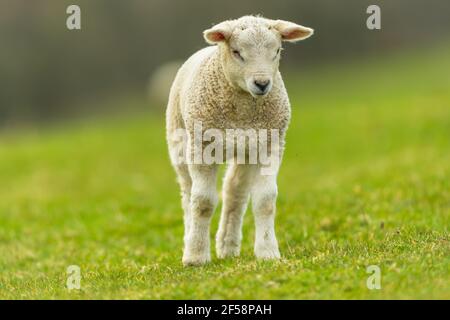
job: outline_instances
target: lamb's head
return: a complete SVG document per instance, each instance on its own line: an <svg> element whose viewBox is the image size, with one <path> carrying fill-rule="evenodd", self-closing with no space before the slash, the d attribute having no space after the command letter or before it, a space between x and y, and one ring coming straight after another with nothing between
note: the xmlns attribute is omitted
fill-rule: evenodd
<svg viewBox="0 0 450 320"><path fill-rule="evenodd" d="M218 44L221 55L221 60L225 75L230 84L243 90L249 93L254 97L263 97L269 93L272 88L274 78L278 71L279 65L280 55L282 48L282 41L294 42L305 39L313 34L313 30L309 28L290 22L281 20L270 20L265 18L252 16L245 16L236 20L229 20L218 24L209 29L204 31L204 36L207 42L211 44Z"/></svg>

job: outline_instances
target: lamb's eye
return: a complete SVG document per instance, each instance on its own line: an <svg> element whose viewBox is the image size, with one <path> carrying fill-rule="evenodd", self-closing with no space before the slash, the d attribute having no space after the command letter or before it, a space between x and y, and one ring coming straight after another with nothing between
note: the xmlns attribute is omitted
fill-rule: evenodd
<svg viewBox="0 0 450 320"><path fill-rule="evenodd" d="M244 61L243 57L241 55L239 50L232 50L232 52L234 56L242 61Z"/></svg>
<svg viewBox="0 0 450 320"><path fill-rule="evenodd" d="M281 48L278 48L276 52L276 54L274 58L275 60L277 58L281 51Z"/></svg>

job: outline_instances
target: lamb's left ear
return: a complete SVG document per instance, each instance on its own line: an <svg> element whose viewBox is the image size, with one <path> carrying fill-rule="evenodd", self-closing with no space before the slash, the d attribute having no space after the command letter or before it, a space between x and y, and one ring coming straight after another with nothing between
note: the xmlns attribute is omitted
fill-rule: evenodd
<svg viewBox="0 0 450 320"><path fill-rule="evenodd" d="M273 26L280 34L283 41L294 42L306 39L312 35L314 31L313 29L306 27L290 22L282 20L275 20Z"/></svg>
<svg viewBox="0 0 450 320"><path fill-rule="evenodd" d="M209 29L205 30L203 33L205 40L210 44L216 44L220 42L226 41L230 38L232 31L232 25L231 21L225 21L223 22L218 24Z"/></svg>

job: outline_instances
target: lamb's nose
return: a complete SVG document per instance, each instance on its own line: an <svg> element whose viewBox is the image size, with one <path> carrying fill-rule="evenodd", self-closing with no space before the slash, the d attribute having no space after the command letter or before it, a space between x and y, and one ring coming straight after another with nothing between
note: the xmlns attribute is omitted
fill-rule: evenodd
<svg viewBox="0 0 450 320"><path fill-rule="evenodd" d="M267 88L269 85L270 84L270 80L255 80L254 83L257 88L263 93L265 93Z"/></svg>

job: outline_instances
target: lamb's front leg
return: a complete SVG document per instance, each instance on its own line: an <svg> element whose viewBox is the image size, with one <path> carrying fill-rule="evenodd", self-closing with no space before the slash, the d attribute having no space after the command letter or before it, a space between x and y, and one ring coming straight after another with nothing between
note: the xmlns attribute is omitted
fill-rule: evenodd
<svg viewBox="0 0 450 320"><path fill-rule="evenodd" d="M274 228L275 220L276 203L277 193L276 174L272 175L264 175L258 174L255 179L252 191L252 207L255 220L255 241L254 250L256 257L263 259L276 259L280 258L279 250Z"/></svg>
<svg viewBox="0 0 450 320"><path fill-rule="evenodd" d="M189 170L192 180L192 185L190 205L190 211L191 219L188 234L185 242L185 246L183 256L183 265L200 265L210 261L210 238L209 229L211 218L217 204L218 199L216 189L217 166L213 165L190 165Z"/></svg>

